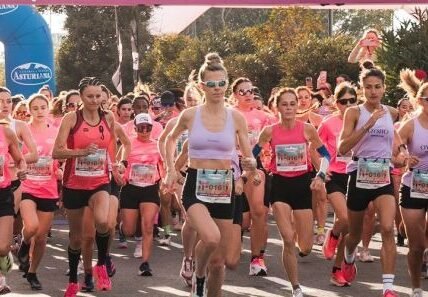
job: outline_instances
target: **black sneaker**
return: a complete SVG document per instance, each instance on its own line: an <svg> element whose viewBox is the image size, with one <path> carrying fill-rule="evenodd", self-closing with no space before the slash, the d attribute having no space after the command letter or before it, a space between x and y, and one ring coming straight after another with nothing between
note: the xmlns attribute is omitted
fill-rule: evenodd
<svg viewBox="0 0 428 297"><path fill-rule="evenodd" d="M42 290L42 286L37 277L35 273L27 273L26 278L30 285L32 290Z"/></svg>
<svg viewBox="0 0 428 297"><path fill-rule="evenodd" d="M30 244L26 244L22 239L18 252L17 253L17 257L18 261L23 267L28 266L29 266L29 256Z"/></svg>
<svg viewBox="0 0 428 297"><path fill-rule="evenodd" d="M108 275L110 278L114 276L116 272L116 269L114 263L112 261L111 256L107 256L106 259L106 268Z"/></svg>
<svg viewBox="0 0 428 297"><path fill-rule="evenodd" d="M405 238L399 233L397 235L397 246L404 247L405 245L405 241L404 243Z"/></svg>
<svg viewBox="0 0 428 297"><path fill-rule="evenodd" d="M94 283L92 274L88 273L85 273L84 280L84 281L81 287L81 291L86 292L93 292L94 290Z"/></svg>
<svg viewBox="0 0 428 297"><path fill-rule="evenodd" d="M144 262L140 265L138 274L141 276L152 276L152 270L151 270L148 262Z"/></svg>

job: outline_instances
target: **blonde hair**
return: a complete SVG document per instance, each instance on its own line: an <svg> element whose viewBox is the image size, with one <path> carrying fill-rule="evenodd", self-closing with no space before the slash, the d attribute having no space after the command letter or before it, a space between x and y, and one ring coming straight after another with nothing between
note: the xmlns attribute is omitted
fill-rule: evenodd
<svg viewBox="0 0 428 297"><path fill-rule="evenodd" d="M226 75L227 78L227 71L223 64L223 60L222 59L218 54L219 53L209 53L205 56L205 60L204 63L199 70L198 75L198 80L199 82L203 82L206 71L213 71L211 72L218 71L223 71Z"/></svg>
<svg viewBox="0 0 428 297"><path fill-rule="evenodd" d="M407 94L410 100L411 104L415 106L418 104L418 100L428 88L428 83L424 83L416 77L415 72L414 70L406 69L400 71L400 78L401 82L398 86L402 88Z"/></svg>

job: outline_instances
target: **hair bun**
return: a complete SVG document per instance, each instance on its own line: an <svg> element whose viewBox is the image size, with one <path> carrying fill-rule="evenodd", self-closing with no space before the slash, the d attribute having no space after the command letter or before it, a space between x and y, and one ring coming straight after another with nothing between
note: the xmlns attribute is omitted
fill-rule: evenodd
<svg viewBox="0 0 428 297"><path fill-rule="evenodd" d="M208 65L219 64L223 65L223 61L221 57L220 57L218 53L208 53L205 57L205 63Z"/></svg>

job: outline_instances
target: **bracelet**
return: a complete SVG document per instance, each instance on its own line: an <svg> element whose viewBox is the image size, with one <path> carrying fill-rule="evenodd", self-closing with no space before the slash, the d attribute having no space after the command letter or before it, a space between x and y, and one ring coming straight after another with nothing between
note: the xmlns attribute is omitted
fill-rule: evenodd
<svg viewBox="0 0 428 297"><path fill-rule="evenodd" d="M319 177L324 183L326 179L326 175L325 173L320 171L320 173L319 171L316 175L316 177Z"/></svg>

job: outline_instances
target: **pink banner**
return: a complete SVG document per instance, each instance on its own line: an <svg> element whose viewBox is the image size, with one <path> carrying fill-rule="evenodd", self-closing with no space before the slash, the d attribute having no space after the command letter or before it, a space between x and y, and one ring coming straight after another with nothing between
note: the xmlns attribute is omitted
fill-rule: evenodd
<svg viewBox="0 0 428 297"><path fill-rule="evenodd" d="M97 6L118 5L116 6L124 5L128 6L139 5L208 5L217 6L226 5L241 6L258 5L262 6L266 5L271 6L296 5L353 5L370 4L374 5L385 4L409 4L413 5L422 4L428 4L428 0L347 0L323 0L319 1L311 0L0 0L0 7L15 4L40 5L90 5Z"/></svg>

